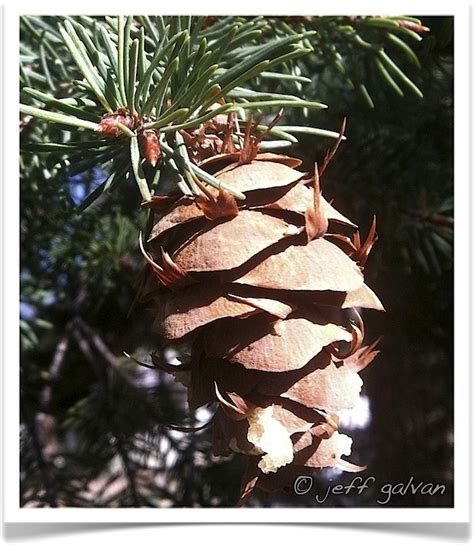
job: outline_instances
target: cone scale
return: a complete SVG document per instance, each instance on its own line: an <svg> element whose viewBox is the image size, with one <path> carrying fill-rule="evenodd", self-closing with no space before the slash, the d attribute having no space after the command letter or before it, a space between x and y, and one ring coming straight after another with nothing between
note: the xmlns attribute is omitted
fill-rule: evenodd
<svg viewBox="0 0 474 545"><path fill-rule="evenodd" d="M200 197L181 197L168 206L154 226L144 251L151 270L156 274L149 294L154 312L154 329L168 342L184 342L191 347L187 363L175 368L154 360L157 367L176 376L187 385L189 407L195 409L210 404L217 407L212 421L214 454L226 456L235 452L245 454L249 463L242 482L242 503L257 486L268 491L291 485L296 476L314 468L333 467L354 473L365 469L348 461L353 439L337 431L338 411L353 408L358 400L362 384L359 374L376 356L375 344L364 346L364 327L358 308L384 311L381 302L364 281L362 268L376 237L374 224L367 240L362 243L356 226L325 200L320 191L318 167L310 175L299 170L299 159L268 153L259 153L243 165L234 152L203 160L201 168L212 168L215 177L226 186L244 194L246 199L238 202L227 192L203 186Z"/></svg>

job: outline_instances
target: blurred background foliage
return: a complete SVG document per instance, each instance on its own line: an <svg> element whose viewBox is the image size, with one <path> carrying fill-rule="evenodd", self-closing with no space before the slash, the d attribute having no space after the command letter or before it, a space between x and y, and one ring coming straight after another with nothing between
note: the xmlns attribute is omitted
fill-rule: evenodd
<svg viewBox="0 0 474 545"><path fill-rule="evenodd" d="M321 127L336 131L347 116L346 138L322 179L323 192L366 233L375 213L379 237L366 271L367 281L385 303L386 315L363 315L372 338L382 335L382 354L364 375L364 405L344 422L354 438L353 462L368 465L367 475L374 475L378 484L360 495L330 496L324 504L316 504L311 494L299 497L285 491L271 498L256 495L250 506L376 506L381 484L414 481L446 484L446 493L432 496L416 494L393 496L389 506L452 506L453 450L453 23L452 17L422 17L422 23L431 29L422 40L410 44L420 63L399 46L396 33L349 18L271 18L271 32L317 28L312 53L298 60L295 70L312 79L298 90L305 99L327 103L328 110L286 110L281 124ZM106 507L135 506L232 506L238 497L243 462L238 455L229 460L211 457L211 438L207 428L192 434L167 428L168 424L195 426L204 425L213 413L205 408L191 415L186 409L184 387L165 376L141 366L123 352L149 363L149 353L156 350L171 362L178 354L152 334L150 311L134 301L142 264L136 236L147 220L138 207L141 199L133 180L121 185L121 191L102 196L82 214L77 206L108 174L94 163L84 170L51 154L23 152L21 158L21 273L21 505L29 507L60 506ZM61 94L61 83L79 77L61 44L43 40L42 21L50 18L22 18L21 82L39 90ZM65 141L62 129L27 116L19 127L22 144ZM368 45L382 42L424 97L420 98L409 85L388 80L373 49L358 42L359 38ZM307 169L322 159L332 141L298 133L298 143L285 152L302 158ZM329 483L349 483L354 476L325 471L315 474L315 490L324 491ZM258 91L292 92L295 83L261 78L252 83ZM347 27L349 21L358 31L355 38Z"/></svg>

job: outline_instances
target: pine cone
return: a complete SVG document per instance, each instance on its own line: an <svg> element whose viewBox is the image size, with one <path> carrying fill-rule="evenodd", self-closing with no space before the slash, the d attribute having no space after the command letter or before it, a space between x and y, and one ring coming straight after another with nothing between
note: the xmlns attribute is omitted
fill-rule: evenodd
<svg viewBox="0 0 474 545"><path fill-rule="evenodd" d="M270 490L288 485L299 474L308 472L307 468L335 467L352 472L364 470L341 457L350 454L352 440L337 431L338 411L352 408L358 399L362 383L358 373L376 357L375 344L363 347L364 327L357 308L383 309L381 302L364 282L362 268L376 238L374 222L366 242L362 243L356 226L328 203L320 193L317 166L313 176L307 177L296 169L301 163L298 159L269 153L259 153L248 164L241 164L230 154L204 160L200 166L219 170L215 175L223 184L245 194L247 200L238 202L227 192L201 186L202 194L199 198L182 197L172 203L154 226L148 244L146 257L158 280L152 293L156 332L169 341L187 341L190 348L189 361L176 368L153 359L157 367L173 374L188 387L188 402L192 410L217 401L218 407L213 420L213 448L216 455L227 455L237 452L249 455L249 467L243 481L242 498L246 498L255 486Z"/></svg>

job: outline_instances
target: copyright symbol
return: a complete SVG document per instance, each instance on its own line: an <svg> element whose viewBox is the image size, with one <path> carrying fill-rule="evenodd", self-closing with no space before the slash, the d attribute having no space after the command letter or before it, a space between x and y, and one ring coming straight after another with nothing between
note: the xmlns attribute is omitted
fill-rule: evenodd
<svg viewBox="0 0 474 545"><path fill-rule="evenodd" d="M313 483L313 479L311 476L307 476L303 475L296 478L293 488L294 488L294 492L298 495L303 495L310 491L311 488Z"/></svg>

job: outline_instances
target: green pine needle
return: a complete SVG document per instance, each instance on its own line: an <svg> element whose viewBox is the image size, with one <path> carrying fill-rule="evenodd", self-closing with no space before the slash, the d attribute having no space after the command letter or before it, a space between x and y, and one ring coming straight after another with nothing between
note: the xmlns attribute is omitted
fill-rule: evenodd
<svg viewBox="0 0 474 545"><path fill-rule="evenodd" d="M53 123L57 123L73 127L82 128L97 131L99 127L98 123L88 121L72 116L48 111L26 105L20 104L20 112Z"/></svg>
<svg viewBox="0 0 474 545"><path fill-rule="evenodd" d="M138 139L135 135L130 138L130 155L132 167L136 182L143 200L147 201L151 199L151 194L145 177L143 171L141 164L141 160Z"/></svg>

